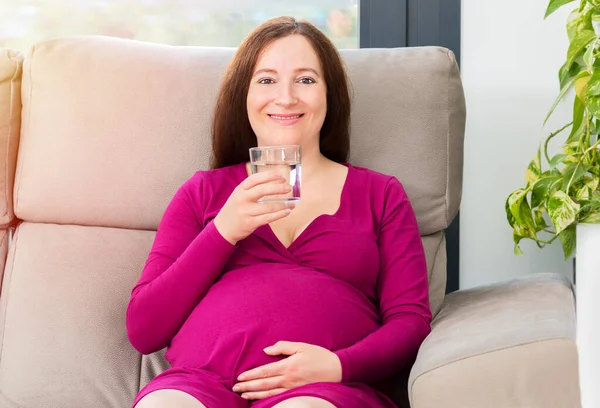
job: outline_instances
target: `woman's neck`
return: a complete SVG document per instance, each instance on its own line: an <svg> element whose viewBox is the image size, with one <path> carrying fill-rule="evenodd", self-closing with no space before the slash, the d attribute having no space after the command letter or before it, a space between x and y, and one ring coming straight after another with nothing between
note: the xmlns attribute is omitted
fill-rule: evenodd
<svg viewBox="0 0 600 408"><path fill-rule="evenodd" d="M331 161L321 154L317 148L315 151L310 151L308 152L302 151L302 157L301 161L302 169L302 175L303 183L308 182L313 179L320 174L322 174L327 167L331 164Z"/></svg>

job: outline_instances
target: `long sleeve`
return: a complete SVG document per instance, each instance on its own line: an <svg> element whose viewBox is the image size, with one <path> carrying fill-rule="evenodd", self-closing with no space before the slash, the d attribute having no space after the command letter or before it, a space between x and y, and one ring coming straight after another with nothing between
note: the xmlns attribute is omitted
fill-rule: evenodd
<svg viewBox="0 0 600 408"><path fill-rule="evenodd" d="M380 268L378 279L378 295L382 324L380 328L359 342L347 348L335 351L342 364L342 382L373 382L382 380L398 372L415 358L418 348L430 331L431 316L428 293L428 279L425 255L414 212L407 196L398 180L392 177L386 186L384 210L380 226L379 244Z"/></svg>
<svg viewBox="0 0 600 408"><path fill-rule="evenodd" d="M166 210L161 221L152 247L137 285L133 288L126 315L128 337L132 345L142 354L148 354L159 350L167 346L195 307L200 301L218 277L227 261L235 249L233 245L223 238L211 221L204 227L196 214L203 213L201 191L202 177L201 173L197 173L178 190Z"/></svg>

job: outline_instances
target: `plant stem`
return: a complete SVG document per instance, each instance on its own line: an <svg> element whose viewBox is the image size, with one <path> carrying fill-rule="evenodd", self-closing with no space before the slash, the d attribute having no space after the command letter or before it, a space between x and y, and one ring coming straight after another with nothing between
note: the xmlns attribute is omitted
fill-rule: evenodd
<svg viewBox="0 0 600 408"><path fill-rule="evenodd" d="M590 118L590 113L588 109L586 107L585 111L586 117L586 125L585 140L586 144L590 144L591 130L591 124L592 120ZM583 138L581 138L580 141L580 146L581 150L585 150L585 146L583 144Z"/></svg>
<svg viewBox="0 0 600 408"><path fill-rule="evenodd" d="M587 155L587 153L599 147L600 145L600 139L594 143L595 144L589 147L589 148L584 151L584 155Z"/></svg>
<svg viewBox="0 0 600 408"><path fill-rule="evenodd" d="M546 245L549 244L551 244L555 239L559 237L559 235L556 235L552 237L549 241L539 240L536 242L540 242Z"/></svg>
<svg viewBox="0 0 600 408"><path fill-rule="evenodd" d="M558 130L550 134L547 138L544 145L544 152L547 162L550 163L550 160L547 149L548 149L548 144L551 139L565 129L573 124L573 121L570 122Z"/></svg>

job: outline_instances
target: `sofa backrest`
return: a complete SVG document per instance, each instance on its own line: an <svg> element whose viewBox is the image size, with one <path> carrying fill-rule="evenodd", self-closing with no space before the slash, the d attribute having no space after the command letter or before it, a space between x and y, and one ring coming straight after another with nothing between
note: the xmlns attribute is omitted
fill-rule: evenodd
<svg viewBox="0 0 600 408"><path fill-rule="evenodd" d="M210 152L210 119L222 75L235 50L223 48L175 47L102 37L70 37L37 44L25 59L23 68L21 133L14 189L14 212L20 221L10 248L0 298L0 407L9 408L127 407L143 385L166 366L161 354L141 357L128 343L125 328L125 311L130 292L140 274L162 214L177 188L198 169L207 169ZM404 185L416 211L428 259L432 310L439 310L445 287L445 244L443 232L458 210L462 178L462 149L465 109L460 79L453 54L442 47L342 51L353 85L351 163L397 176Z"/></svg>
<svg viewBox="0 0 600 408"><path fill-rule="evenodd" d="M9 229L14 221L13 200L13 186L21 118L21 83L23 55L15 51L6 49L0 49L0 288L6 259L9 237Z"/></svg>

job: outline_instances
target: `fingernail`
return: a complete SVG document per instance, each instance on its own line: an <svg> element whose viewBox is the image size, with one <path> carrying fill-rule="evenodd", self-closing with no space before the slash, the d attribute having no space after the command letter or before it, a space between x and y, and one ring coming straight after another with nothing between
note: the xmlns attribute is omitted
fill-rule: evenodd
<svg viewBox="0 0 600 408"><path fill-rule="evenodd" d="M243 381L247 378L246 377L245 375L241 375L239 376L238 377L238 381Z"/></svg>
<svg viewBox="0 0 600 408"><path fill-rule="evenodd" d="M240 386L236 385L234 385L233 390L234 392L238 392L240 390Z"/></svg>
<svg viewBox="0 0 600 408"><path fill-rule="evenodd" d="M248 395L244 394L243 395L242 393L241 398L245 399L248 399Z"/></svg>

